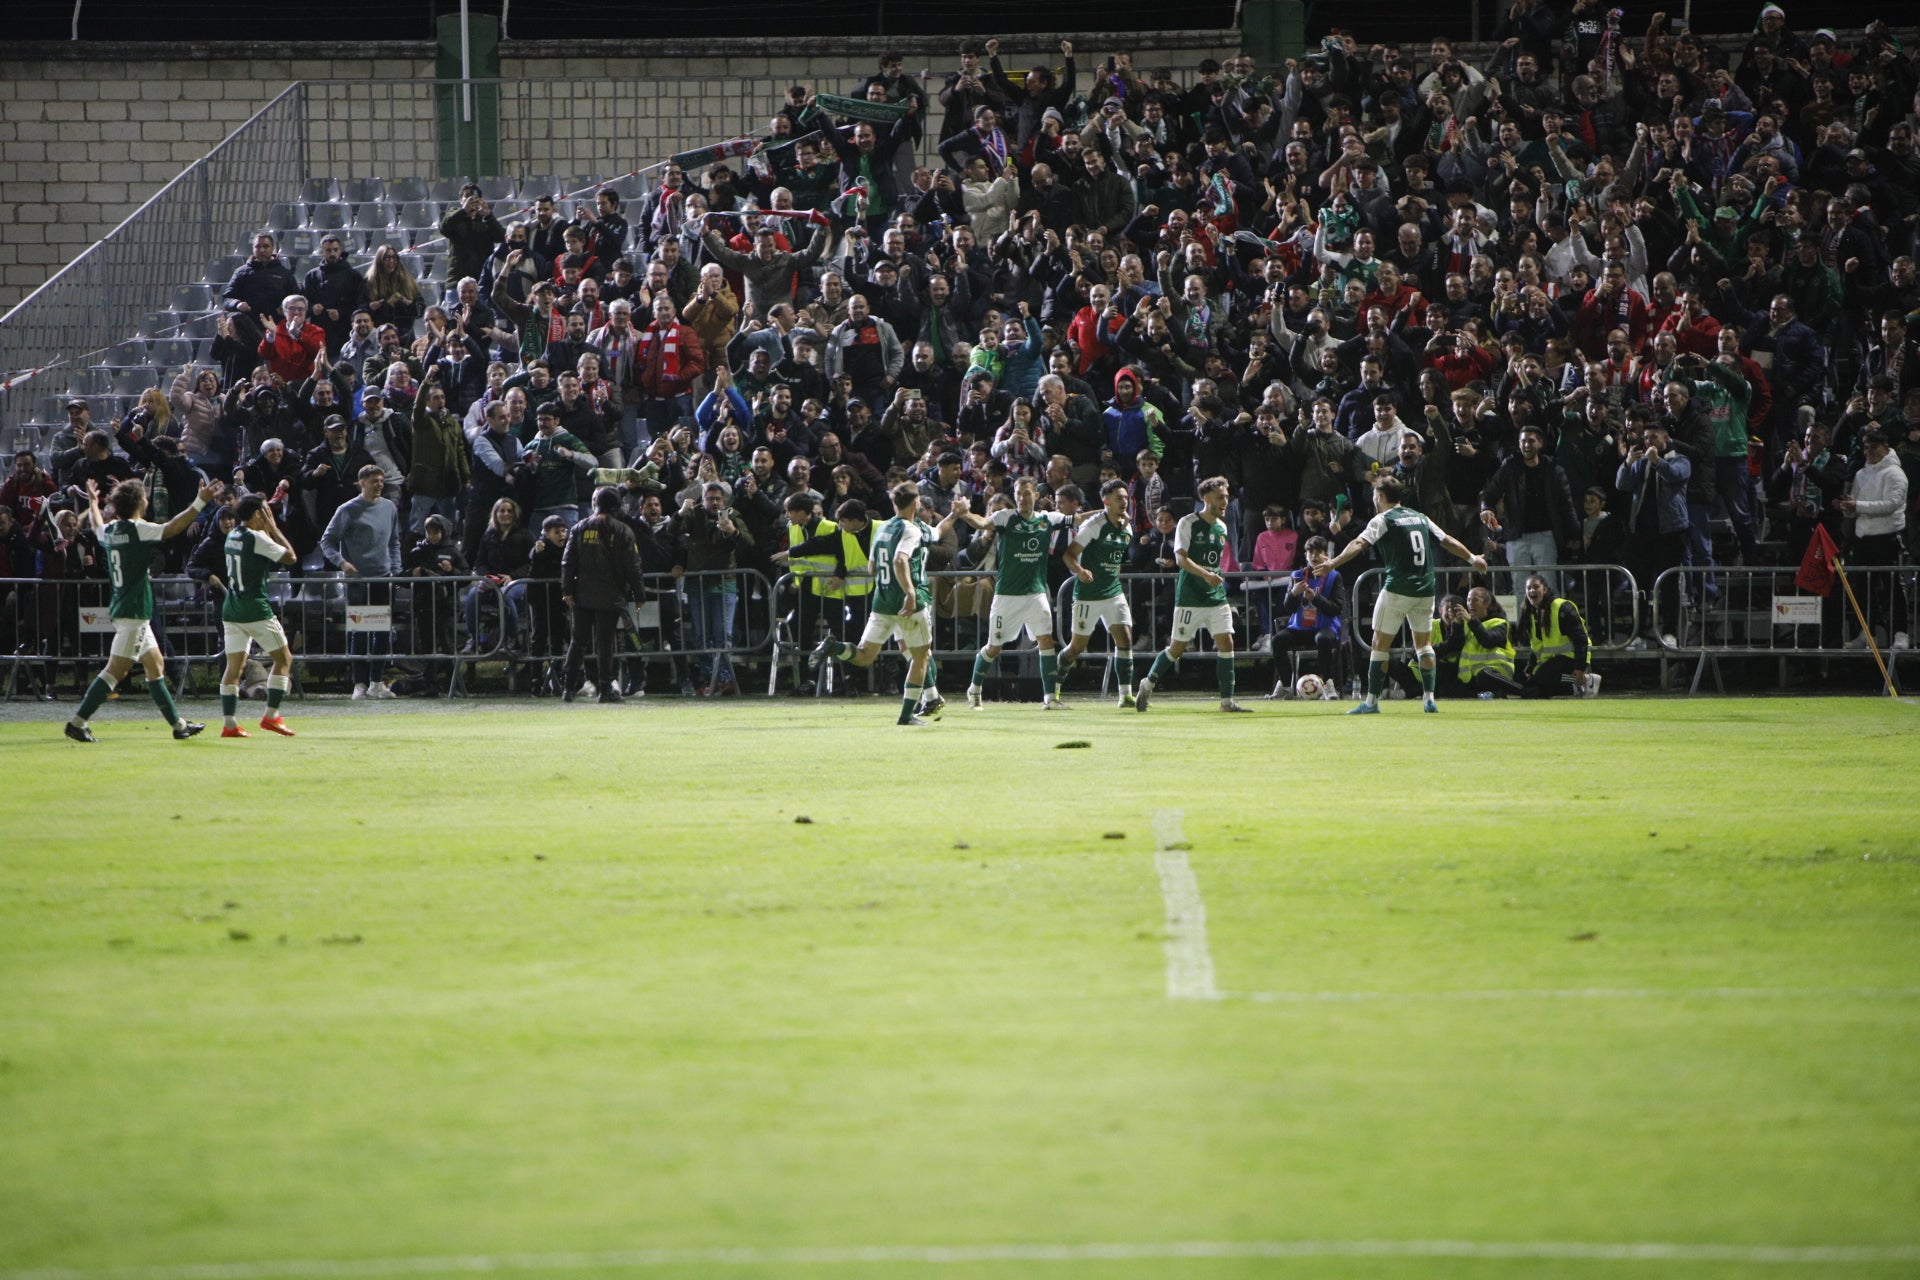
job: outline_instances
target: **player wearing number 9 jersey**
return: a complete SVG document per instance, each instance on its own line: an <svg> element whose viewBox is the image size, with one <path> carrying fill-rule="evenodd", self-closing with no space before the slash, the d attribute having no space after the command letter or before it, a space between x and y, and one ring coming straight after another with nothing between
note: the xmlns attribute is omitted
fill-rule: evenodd
<svg viewBox="0 0 1920 1280"><path fill-rule="evenodd" d="M1377 714L1392 645L1403 623L1411 628L1424 692L1423 711L1437 712L1434 690L1436 656L1430 641L1436 590L1435 557L1442 547L1485 573L1488 563L1423 515L1402 505L1404 489L1400 479L1385 473L1374 480L1377 514L1347 548L1329 562L1328 569L1337 569L1372 548L1381 559L1385 572L1384 588L1375 605L1372 621L1374 630L1365 699L1347 714Z"/></svg>

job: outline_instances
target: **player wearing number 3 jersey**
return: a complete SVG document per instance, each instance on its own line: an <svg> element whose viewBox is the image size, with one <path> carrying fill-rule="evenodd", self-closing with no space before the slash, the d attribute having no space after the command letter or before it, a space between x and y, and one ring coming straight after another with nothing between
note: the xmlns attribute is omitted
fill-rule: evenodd
<svg viewBox="0 0 1920 1280"><path fill-rule="evenodd" d="M1366 698L1347 714L1377 714L1391 648L1403 623L1411 628L1424 690L1423 711L1437 712L1434 689L1436 655L1431 643L1434 597L1438 589L1434 562L1439 548L1444 548L1484 573L1488 562L1419 513L1401 505L1405 489L1398 478L1384 473L1374 481L1377 514L1348 547L1328 563L1328 570L1338 569L1371 548L1380 556L1385 570L1384 590L1375 604Z"/></svg>
<svg viewBox="0 0 1920 1280"><path fill-rule="evenodd" d="M965 517L975 528L995 527L998 537L995 594L990 607L987 644L976 654L967 695L972 709L983 709L983 683L1006 644L1017 641L1023 630L1032 635L1038 650L1045 709L1060 709L1051 600L1047 589L1048 547L1053 529L1069 521L1065 514L1037 509L1038 485L1031 477L1022 477L1014 486L1015 510L994 512L987 518Z"/></svg>
<svg viewBox="0 0 1920 1280"><path fill-rule="evenodd" d="M147 512L147 490L141 482L129 479L115 486L108 500L116 517L110 521L103 519L97 483L88 482L90 514L106 558L113 590L108 611L115 630L107 664L89 685L78 711L65 728L66 737L79 742L96 742L88 723L138 661L146 673L148 693L173 730L173 738L183 740L201 732L205 725L186 721L180 714L165 680L163 658L151 627L154 604L150 575L152 560L161 543L185 531L218 491L203 484L194 503L163 526L142 519Z"/></svg>

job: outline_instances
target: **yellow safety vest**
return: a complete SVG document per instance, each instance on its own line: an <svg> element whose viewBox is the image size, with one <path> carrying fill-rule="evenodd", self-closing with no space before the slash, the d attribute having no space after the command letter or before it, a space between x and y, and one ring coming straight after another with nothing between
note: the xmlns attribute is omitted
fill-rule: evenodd
<svg viewBox="0 0 1920 1280"><path fill-rule="evenodd" d="M1572 642L1563 632L1560 623L1561 607L1569 602L1556 598L1551 601L1546 614L1547 629L1545 634L1532 637L1530 646L1536 663L1558 656L1573 656L1574 650Z"/></svg>
<svg viewBox="0 0 1920 1280"><path fill-rule="evenodd" d="M788 563L790 572L797 578L809 579L808 588L814 596L832 595L837 596L837 592L828 592L823 585L823 579L834 574L836 569L834 557L823 554L811 556L791 556ZM817 534L806 531L801 525L788 524L789 548ZM838 528L831 520L821 520L816 533L834 532Z"/></svg>
<svg viewBox="0 0 1920 1280"><path fill-rule="evenodd" d="M1511 680L1515 669L1515 649L1512 639L1513 627L1509 624L1502 629L1506 640L1501 647L1490 648L1480 643L1470 626L1466 629L1464 642L1458 662L1458 676L1463 683L1469 682L1482 671L1488 671ZM1505 621L1490 618L1486 621Z"/></svg>
<svg viewBox="0 0 1920 1280"><path fill-rule="evenodd" d="M843 549L842 554L845 571L845 596L866 596L872 592L874 583L867 551L861 546L857 535L841 529Z"/></svg>

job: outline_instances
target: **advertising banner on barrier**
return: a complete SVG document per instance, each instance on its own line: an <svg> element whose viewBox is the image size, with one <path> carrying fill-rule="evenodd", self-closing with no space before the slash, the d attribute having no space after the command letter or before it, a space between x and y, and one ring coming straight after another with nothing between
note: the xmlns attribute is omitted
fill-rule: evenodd
<svg viewBox="0 0 1920 1280"><path fill-rule="evenodd" d="M391 605L359 605L348 607L346 614L346 630L350 633L381 633L392 631L393 625Z"/></svg>
<svg viewBox="0 0 1920 1280"><path fill-rule="evenodd" d="M83 606L78 611L79 624L78 628L81 634L113 634L115 630L114 622L106 605L99 606Z"/></svg>
<svg viewBox="0 0 1920 1280"><path fill-rule="evenodd" d="M1814 595L1777 595L1772 596L1772 623L1777 626L1802 625L1818 625L1822 622L1821 613L1822 597Z"/></svg>

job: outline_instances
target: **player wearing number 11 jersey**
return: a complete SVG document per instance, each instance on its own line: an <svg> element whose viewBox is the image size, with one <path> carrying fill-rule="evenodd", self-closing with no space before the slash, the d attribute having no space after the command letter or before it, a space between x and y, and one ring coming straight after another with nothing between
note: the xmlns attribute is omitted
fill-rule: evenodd
<svg viewBox="0 0 1920 1280"><path fill-rule="evenodd" d="M1384 590L1376 601L1372 617L1373 633L1366 698L1347 714L1377 714L1391 648L1403 623L1411 628L1424 692L1423 711L1437 712L1434 689L1436 656L1431 641L1434 599L1438 587L1433 563L1440 546L1472 564L1477 571L1485 573L1488 562L1421 514L1401 505L1405 490L1399 478L1384 473L1374 481L1377 514L1349 546L1327 564L1329 570L1338 569L1373 547L1385 568Z"/></svg>

